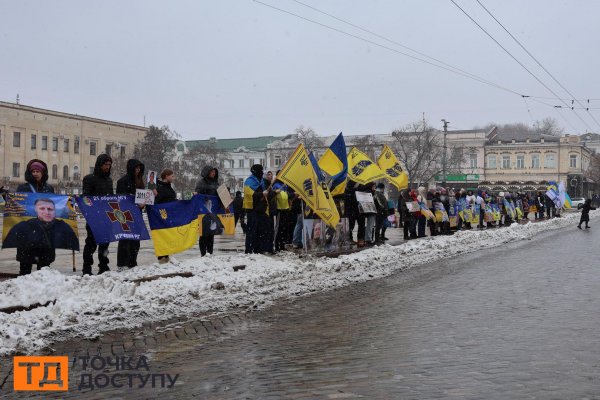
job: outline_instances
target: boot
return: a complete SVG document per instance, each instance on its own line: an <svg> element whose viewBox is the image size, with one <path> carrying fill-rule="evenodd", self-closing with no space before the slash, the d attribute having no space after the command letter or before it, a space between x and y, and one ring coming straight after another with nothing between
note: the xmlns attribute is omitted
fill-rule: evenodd
<svg viewBox="0 0 600 400"><path fill-rule="evenodd" d="M86 266L84 265L82 269L82 276L89 275L91 276L92 274L92 267L90 266Z"/></svg>
<svg viewBox="0 0 600 400"><path fill-rule="evenodd" d="M365 241L361 239L360 238L357 242L357 247L360 248L364 248L365 246Z"/></svg>

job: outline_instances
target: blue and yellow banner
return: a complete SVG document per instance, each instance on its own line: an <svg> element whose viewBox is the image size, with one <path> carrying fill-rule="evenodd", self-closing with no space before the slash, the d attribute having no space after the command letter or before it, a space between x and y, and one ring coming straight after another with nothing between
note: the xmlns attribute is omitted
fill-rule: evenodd
<svg viewBox="0 0 600 400"><path fill-rule="evenodd" d="M348 159L347 157L345 141L342 133L340 133L321 158L318 163L321 170L322 170L331 176L330 189L332 196L335 196L344 193L347 183L348 169Z"/></svg>
<svg viewBox="0 0 600 400"><path fill-rule="evenodd" d="M105 196L84 196L76 197L76 202L90 227L94 236L95 241L100 244L123 240L146 240L151 239L149 235L144 222L140 208L134 201L134 196L128 195L107 195Z"/></svg>
<svg viewBox="0 0 600 400"><path fill-rule="evenodd" d="M192 247L198 242L199 234L199 216L202 210L207 208L201 203L205 199L199 195L195 195L189 200L183 200L170 202L146 207L156 256L162 256L179 253Z"/></svg>

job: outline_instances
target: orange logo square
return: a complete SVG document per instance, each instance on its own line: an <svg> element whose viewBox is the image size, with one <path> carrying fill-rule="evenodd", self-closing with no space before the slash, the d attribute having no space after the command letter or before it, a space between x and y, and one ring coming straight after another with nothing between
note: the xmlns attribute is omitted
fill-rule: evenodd
<svg viewBox="0 0 600 400"><path fill-rule="evenodd" d="M68 368L69 360L68 356L17 356L13 358L14 382L13 390L18 391L68 391Z"/></svg>

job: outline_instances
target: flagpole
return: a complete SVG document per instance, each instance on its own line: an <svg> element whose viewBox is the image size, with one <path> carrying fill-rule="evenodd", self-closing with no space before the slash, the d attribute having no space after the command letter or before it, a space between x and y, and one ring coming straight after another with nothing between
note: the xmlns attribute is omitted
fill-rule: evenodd
<svg viewBox="0 0 600 400"><path fill-rule="evenodd" d="M73 249L72 252L72 268L73 272L76 272L75 261L75 253Z"/></svg>
<svg viewBox="0 0 600 400"><path fill-rule="evenodd" d="M307 241L305 239L305 235L304 228L305 230L304 217L304 203L302 200L302 198L300 198L301 202L302 214L302 234L303 248L305 253L309 252L308 251L307 245Z"/></svg>

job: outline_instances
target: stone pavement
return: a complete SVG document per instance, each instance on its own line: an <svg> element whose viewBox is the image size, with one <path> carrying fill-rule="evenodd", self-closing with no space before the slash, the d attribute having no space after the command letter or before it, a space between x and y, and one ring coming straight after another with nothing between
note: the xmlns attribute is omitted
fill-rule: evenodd
<svg viewBox="0 0 600 400"><path fill-rule="evenodd" d="M333 399L346 398L391 399L455 398L480 399L543 399L600 398L600 343L598 310L600 306L599 241L597 218L588 232L571 227L543 234L536 238L419 267L384 278L282 303L269 309L249 314L232 312L222 316L200 316L159 326L147 326L133 332L114 332L95 341L76 341L56 344L54 354L72 357L129 355L149 357L149 371L132 372L179 375L173 389L140 385L77 391L77 383L83 371L78 367L70 369L71 389L67 394L51 394L47 398L175 398L229 399L300 398ZM34 398L31 393L12 393L12 374L0 373L0 398ZM106 375L115 374L114 369L107 368ZM0 360L1 368L12 363Z"/></svg>

